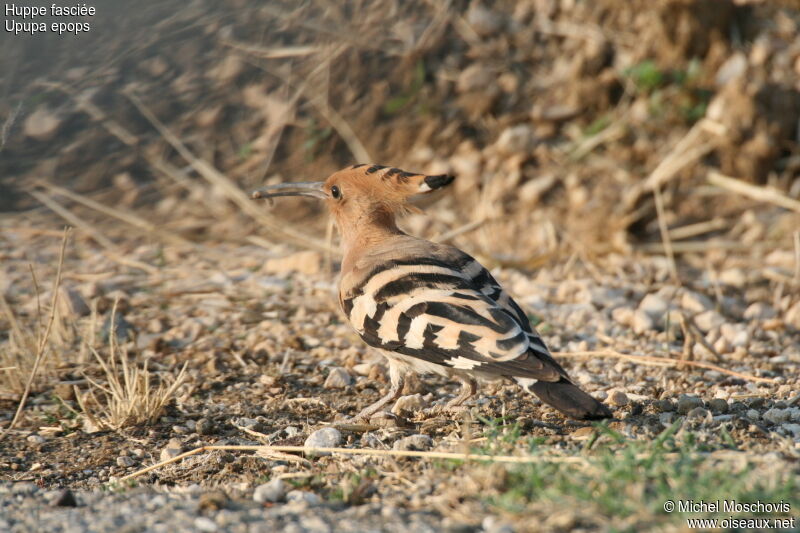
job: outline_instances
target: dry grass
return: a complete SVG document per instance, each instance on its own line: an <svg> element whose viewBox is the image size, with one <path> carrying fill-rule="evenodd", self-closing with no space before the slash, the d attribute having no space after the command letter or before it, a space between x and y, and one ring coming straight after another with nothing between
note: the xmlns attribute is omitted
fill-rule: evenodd
<svg viewBox="0 0 800 533"><path fill-rule="evenodd" d="M90 425L98 429L108 429L117 430L134 425L154 422L163 412L165 407L175 396L177 390L186 380L186 363L176 375L161 379L157 385L153 373L149 370L147 359L141 367L130 362L127 350L120 346L112 327L109 335L108 356L103 358L93 346L89 348L102 369L105 379L105 385L86 375L89 386L89 390L82 394L76 388L76 397L83 413ZM112 325L116 312L116 303L112 313Z"/></svg>
<svg viewBox="0 0 800 533"><path fill-rule="evenodd" d="M6 430L0 435L0 439L4 438L17 423L24 409L28 397L49 351L51 334L56 319L58 299L65 253L70 228L64 228L55 279L53 287L49 313L46 324L42 324L42 313L39 287L32 265L31 270L37 301L37 327L35 335L21 327L14 314L4 297L0 296L0 301L11 325L9 339L9 349L0 354L0 364L4 368L0 374L3 384L22 393L14 416Z"/></svg>

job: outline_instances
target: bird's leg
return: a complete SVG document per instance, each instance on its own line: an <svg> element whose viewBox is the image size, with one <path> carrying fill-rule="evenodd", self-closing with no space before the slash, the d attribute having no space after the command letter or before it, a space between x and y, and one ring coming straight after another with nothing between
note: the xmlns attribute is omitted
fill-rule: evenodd
<svg viewBox="0 0 800 533"><path fill-rule="evenodd" d="M401 395L405 381L401 366L389 360L389 367L390 387L388 392L376 402L365 408L354 417L354 419L367 420L389 403L397 399Z"/></svg>
<svg viewBox="0 0 800 533"><path fill-rule="evenodd" d="M477 382L473 377L462 375L456 375L455 378L461 385L461 389L458 395L454 398L447 402L446 407L450 409L460 407L465 402L475 395L477 391Z"/></svg>

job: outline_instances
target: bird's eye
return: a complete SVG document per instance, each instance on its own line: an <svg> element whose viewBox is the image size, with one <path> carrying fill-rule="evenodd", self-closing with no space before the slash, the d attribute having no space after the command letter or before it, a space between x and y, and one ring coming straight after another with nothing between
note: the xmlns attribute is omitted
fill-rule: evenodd
<svg viewBox="0 0 800 533"><path fill-rule="evenodd" d="M334 199L340 199L341 197L341 191L339 187L335 185L331 187L331 194Z"/></svg>

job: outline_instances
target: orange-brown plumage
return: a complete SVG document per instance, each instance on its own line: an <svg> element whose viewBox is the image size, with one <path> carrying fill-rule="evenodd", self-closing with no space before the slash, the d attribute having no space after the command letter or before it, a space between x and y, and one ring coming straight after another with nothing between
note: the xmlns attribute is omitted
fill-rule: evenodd
<svg viewBox="0 0 800 533"><path fill-rule="evenodd" d="M356 165L334 173L323 182L284 184L268 187L254 193L253 198L302 195L324 199L341 233L344 255L339 290L340 305L351 324L366 343L380 350L388 358L391 382L390 390L385 396L359 413L358 417L367 418L398 397L407 371L432 372L459 379L463 391L447 404L456 408L476 392L475 377L491 379L510 378L557 409L576 418L599 418L611 416L606 407L574 385L563 368L553 359L543 341L530 325L524 312L476 260L455 247L430 242L403 233L395 223L395 216L410 209L409 197L447 186L454 178L446 175L428 176L376 165Z"/></svg>

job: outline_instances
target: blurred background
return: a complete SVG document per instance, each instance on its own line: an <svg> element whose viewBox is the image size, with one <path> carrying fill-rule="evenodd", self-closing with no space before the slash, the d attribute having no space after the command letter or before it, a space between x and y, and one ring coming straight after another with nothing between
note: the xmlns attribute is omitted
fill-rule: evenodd
<svg viewBox="0 0 800 533"><path fill-rule="evenodd" d="M281 180L318 180L346 165L372 162L428 173L454 172L458 181L425 216L413 215L404 224L410 231L430 237L444 235L495 265L536 266L545 259L579 253L591 258L613 253L671 254L680 265L685 255L719 249L726 255L786 250L789 256L772 256L772 266L793 270L793 232L798 229L800 102L800 10L795 2L734 0L582 1L577 0L270 2L165 1L140 3L98 2L96 16L73 19L91 23L91 30L78 36L1 34L0 81L0 209L8 216L39 217L59 209L108 225L120 212L102 213L88 202L136 212L164 232L194 242L215 239L245 241L249 236L320 249L327 222L309 202L286 200L271 211L248 205L238 192ZM135 230L154 236L152 228L122 223L103 229L112 241Z"/></svg>

